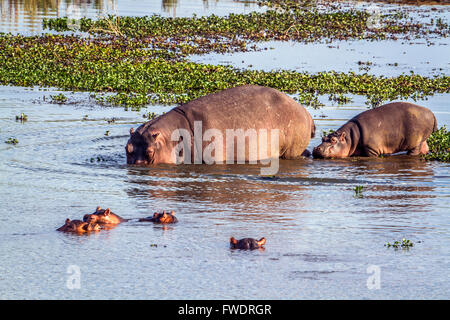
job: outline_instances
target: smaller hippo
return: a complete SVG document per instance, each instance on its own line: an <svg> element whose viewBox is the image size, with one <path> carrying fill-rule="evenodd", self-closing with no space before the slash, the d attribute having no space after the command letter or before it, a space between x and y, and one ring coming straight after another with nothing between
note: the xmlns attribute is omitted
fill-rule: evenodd
<svg viewBox="0 0 450 320"><path fill-rule="evenodd" d="M266 243L266 239L264 237L259 240L256 240L252 238L245 238L240 240L236 240L233 236L230 239L230 248L233 249L252 250L256 249L263 248L262 246Z"/></svg>
<svg viewBox="0 0 450 320"><path fill-rule="evenodd" d="M177 223L178 221L174 214L175 214L174 211L169 212L171 213L166 213L166 211L163 211L163 213L159 213L155 212L152 217L143 218L139 219L139 221L144 222L152 222L156 223L165 224Z"/></svg>
<svg viewBox="0 0 450 320"><path fill-rule="evenodd" d="M57 231L68 232L81 233L85 233L93 231L97 231L101 229L100 225L90 220L89 222L85 222L80 220L72 220L72 221L68 218L63 226L57 229Z"/></svg>
<svg viewBox="0 0 450 320"><path fill-rule="evenodd" d="M127 220L111 212L109 208L105 209L100 209L102 208L98 206L93 214L88 214L84 215L83 220L85 222L90 221L101 224L107 224L112 225L127 221Z"/></svg>
<svg viewBox="0 0 450 320"><path fill-rule="evenodd" d="M409 155L414 155L425 154L429 152L427 141L433 131L437 131L437 123L434 114L428 109L411 103L403 102L397 102L384 105L374 109L363 112L354 117L336 131L323 138L322 143L313 150L313 156L316 158L343 158L353 156L363 156L376 157L382 155L394 154L398 152L407 151Z"/></svg>

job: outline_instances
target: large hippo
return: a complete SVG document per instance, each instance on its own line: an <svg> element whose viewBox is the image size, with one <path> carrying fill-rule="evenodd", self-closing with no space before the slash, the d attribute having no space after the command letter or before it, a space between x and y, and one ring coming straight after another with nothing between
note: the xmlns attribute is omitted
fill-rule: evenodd
<svg viewBox="0 0 450 320"><path fill-rule="evenodd" d="M199 98L174 108L168 112L140 126L136 131L130 129L130 137L126 147L127 163L143 165L166 163L180 163L178 159L183 158L185 163L208 163L202 153L207 149L212 156L214 150L215 163L234 161L240 163L274 158L271 147L277 153L276 158L295 159L307 154L306 148L315 131L314 123L311 116L305 108L283 93L275 89L253 85L246 85L225 90ZM173 135L182 128L193 138L190 142L182 141L187 136ZM190 150L183 155L184 149L179 152L175 148L185 143L190 146ZM273 129L279 129L279 139L271 140ZM239 132L248 134L244 141L238 139ZM250 140L259 142L258 153L254 144L245 142ZM211 144L224 141L221 145L217 143L217 148L207 147ZM194 140L201 135L199 144L194 145ZM227 155L227 144L232 144L230 150ZM253 140L252 132L259 136ZM266 129L266 136L259 133ZM268 152L261 153L262 148ZM274 149L278 142L278 150ZM233 132L238 135L233 137Z"/></svg>
<svg viewBox="0 0 450 320"><path fill-rule="evenodd" d="M367 156L372 157L406 151L411 155L425 154L429 151L427 141L432 132L437 131L437 123L434 114L428 109L411 103L403 102L394 102L361 113L350 120L336 131L323 138L322 143L313 150L313 156L319 158L342 158L352 156Z"/></svg>

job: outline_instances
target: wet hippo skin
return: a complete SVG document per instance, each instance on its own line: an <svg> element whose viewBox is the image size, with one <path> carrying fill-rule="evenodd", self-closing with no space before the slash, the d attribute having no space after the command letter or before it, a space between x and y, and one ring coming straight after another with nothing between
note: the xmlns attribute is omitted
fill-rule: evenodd
<svg viewBox="0 0 450 320"><path fill-rule="evenodd" d="M61 227L56 230L59 231L66 232L81 233L85 233L93 231L97 231L101 229L100 225L92 221L86 222L79 220L74 220L66 219L66 220L65 224Z"/></svg>
<svg viewBox="0 0 450 320"><path fill-rule="evenodd" d="M264 237L259 240L258 240L251 238L244 238L240 240L238 240L231 236L230 241L230 248L233 249L252 250L262 248L262 246L266 243L266 239Z"/></svg>
<svg viewBox="0 0 450 320"><path fill-rule="evenodd" d="M322 143L313 150L313 156L316 158L341 158L353 156L366 156L373 157L407 151L409 155L414 155L425 154L429 152L427 141L432 132L437 131L437 123L434 114L428 109L411 103L403 102L393 102L361 113L353 118L337 130L322 139Z"/></svg>
<svg viewBox="0 0 450 320"><path fill-rule="evenodd" d="M105 209L101 209L101 207L97 207L95 212L91 214L88 214L84 215L83 220L85 222L89 221L101 224L107 224L112 225L119 224L119 223L127 221L127 220L111 212L109 208Z"/></svg>
<svg viewBox="0 0 450 320"><path fill-rule="evenodd" d="M152 217L143 218L139 219L139 221L144 222L152 222L156 223L165 224L177 223L179 221L178 220L175 216L174 210L169 213L163 211L163 213L159 213L155 212Z"/></svg>
<svg viewBox="0 0 450 320"><path fill-rule="evenodd" d="M176 163L172 151L179 141L171 141L171 134L178 129L184 129L190 132L192 144L191 163L194 163L194 121L202 121L202 134L208 129L217 129L223 134L223 152L221 159L215 158L216 161L226 161L226 129L241 129L245 132L249 129L255 129L258 133L261 128L269 131L273 129L279 129L279 156L284 159L296 159L308 154L306 148L315 131L313 119L306 109L287 95L275 89L253 85L246 85L225 90L202 97L177 107L153 120L142 125L135 131L130 129L130 137L125 148L128 164L145 165L164 163ZM270 132L264 143L270 151ZM249 153L248 146L246 146L245 155L245 161L249 161ZM203 140L202 151L212 142ZM234 160L237 152L235 147L234 152ZM252 160L259 160L260 154L256 154L258 158Z"/></svg>

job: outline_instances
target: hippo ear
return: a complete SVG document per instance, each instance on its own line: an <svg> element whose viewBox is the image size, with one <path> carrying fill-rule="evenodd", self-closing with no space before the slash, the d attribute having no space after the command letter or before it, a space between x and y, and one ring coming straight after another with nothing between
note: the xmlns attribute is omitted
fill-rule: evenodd
<svg viewBox="0 0 450 320"><path fill-rule="evenodd" d="M104 213L105 216L109 216L110 214L111 213L109 208L107 208Z"/></svg>
<svg viewBox="0 0 450 320"><path fill-rule="evenodd" d="M153 218L157 218L158 217L158 213L156 211L153 215Z"/></svg>
<svg viewBox="0 0 450 320"><path fill-rule="evenodd" d="M68 217L65 222L66 225L70 224L71 221Z"/></svg>
<svg viewBox="0 0 450 320"><path fill-rule="evenodd" d="M344 142L345 140L346 133L344 132L342 132L339 138L341 142Z"/></svg>
<svg viewBox="0 0 450 320"><path fill-rule="evenodd" d="M130 128L130 134L131 136L134 132L134 128Z"/></svg>
<svg viewBox="0 0 450 320"><path fill-rule="evenodd" d="M174 216L175 214L175 212L173 211L171 211L171 215Z"/></svg>
<svg viewBox="0 0 450 320"><path fill-rule="evenodd" d="M98 212L102 209L100 208L102 207L98 206L97 205L96 212Z"/></svg>
<svg viewBox="0 0 450 320"><path fill-rule="evenodd" d="M265 244L266 243L266 239L264 237L262 238L258 241L257 242L259 246L261 246Z"/></svg>
<svg viewBox="0 0 450 320"><path fill-rule="evenodd" d="M233 237L230 238L230 243L234 245L235 245L239 242Z"/></svg>

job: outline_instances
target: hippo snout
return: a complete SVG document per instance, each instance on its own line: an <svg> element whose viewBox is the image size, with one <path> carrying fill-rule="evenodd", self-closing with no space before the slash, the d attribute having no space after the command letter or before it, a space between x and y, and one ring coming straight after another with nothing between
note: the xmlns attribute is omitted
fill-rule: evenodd
<svg viewBox="0 0 450 320"><path fill-rule="evenodd" d="M132 163L130 164L141 165L146 165L147 163L147 161L146 160L142 160L138 159L139 160L136 160Z"/></svg>
<svg viewBox="0 0 450 320"><path fill-rule="evenodd" d="M325 149L324 147L320 145L320 146L315 147L313 150L313 157L316 158L323 158L324 156Z"/></svg>

